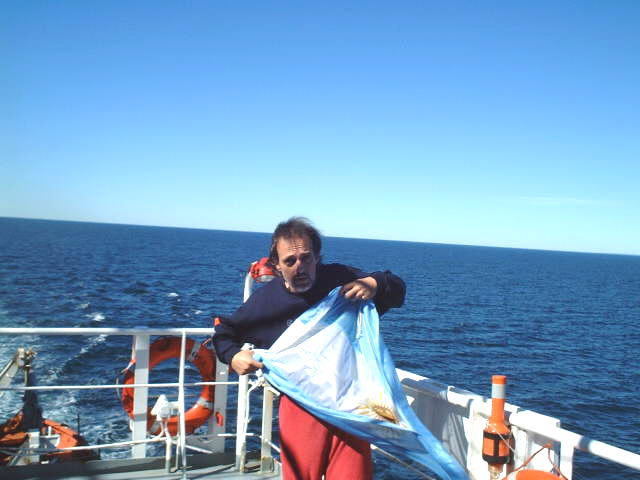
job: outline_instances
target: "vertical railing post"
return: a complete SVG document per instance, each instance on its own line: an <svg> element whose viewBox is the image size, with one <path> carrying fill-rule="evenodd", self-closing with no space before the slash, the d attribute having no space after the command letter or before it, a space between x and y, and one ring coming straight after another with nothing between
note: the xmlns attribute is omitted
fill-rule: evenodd
<svg viewBox="0 0 640 480"><path fill-rule="evenodd" d="M213 452L224 452L225 438L219 435L226 432L226 413L228 384L221 384L215 386L215 394L213 412L208 421L208 433L213 436L209 446ZM219 382L228 382L229 366L223 363L216 363L214 381Z"/></svg>
<svg viewBox="0 0 640 480"><path fill-rule="evenodd" d="M273 400L274 396L273 392L268 384L265 384L263 391L263 407L261 443L261 461L260 472L272 472L274 468L274 462L271 454L272 432L273 410Z"/></svg>
<svg viewBox="0 0 640 480"><path fill-rule="evenodd" d="M146 439L147 431L147 418L148 388L146 387L135 387L134 394L132 440L137 441ZM134 376L134 384L147 384L149 377L149 335L145 334L137 334L134 338L134 353L136 364ZM132 445L132 458L142 458L146 457L146 444Z"/></svg>
<svg viewBox="0 0 640 480"><path fill-rule="evenodd" d="M35 450L37 451L40 447L40 431L36 429L28 431L28 446L31 451ZM39 463L40 459L38 453L34 454L30 454L27 458L25 464L35 464Z"/></svg>
<svg viewBox="0 0 640 480"><path fill-rule="evenodd" d="M565 477L570 480L572 479L572 475L573 457L575 452L574 447L566 442L561 441L560 446L560 459L556 458L556 464L559 466L560 470Z"/></svg>
<svg viewBox="0 0 640 480"><path fill-rule="evenodd" d="M248 381L248 375L239 375L238 397L236 439L236 470L242 472L244 471L246 452L246 423L245 421L247 413Z"/></svg>
<svg viewBox="0 0 640 480"><path fill-rule="evenodd" d="M236 455L236 469L241 472L244 472L246 452L246 440L248 409L250 408L248 400L248 375L239 375L238 404L237 419ZM242 346L242 350L251 350L254 345L246 343Z"/></svg>
<svg viewBox="0 0 640 480"><path fill-rule="evenodd" d="M186 435L185 412L184 374L186 350L186 333L183 329L181 339L181 345L180 358L178 403L179 411L179 449L183 471L183 476L187 469L186 448Z"/></svg>

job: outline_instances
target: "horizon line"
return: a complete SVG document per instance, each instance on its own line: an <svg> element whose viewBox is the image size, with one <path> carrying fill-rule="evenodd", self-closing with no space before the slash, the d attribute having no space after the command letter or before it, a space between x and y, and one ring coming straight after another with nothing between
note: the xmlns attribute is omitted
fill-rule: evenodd
<svg viewBox="0 0 640 480"><path fill-rule="evenodd" d="M640 256L640 254L630 253L617 253L597 251L590 251L568 250L544 248L524 247L475 244L453 243L418 240L388 239L363 237L351 237L336 235L325 235L321 233L321 236L325 238L335 238L361 240L382 241L409 243L466 247L491 248L548 252L605 255L628 256ZM140 227L163 228L214 231L248 233L272 234L273 232L226 229L222 228L200 227L189 227L169 225L161 225L141 224L87 220L75 220L51 218L16 217L10 216L0 216L0 219L28 220L43 221L78 223Z"/></svg>

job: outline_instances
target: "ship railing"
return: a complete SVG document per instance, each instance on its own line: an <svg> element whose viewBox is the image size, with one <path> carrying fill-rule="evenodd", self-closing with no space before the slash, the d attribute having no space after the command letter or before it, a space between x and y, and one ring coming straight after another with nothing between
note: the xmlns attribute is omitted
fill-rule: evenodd
<svg viewBox="0 0 640 480"><path fill-rule="evenodd" d="M483 431L491 412L491 399L486 397L397 368L398 375L411 405L421 420L433 434L437 436L447 449L469 473L472 480L487 479L487 464L482 458L482 447ZM560 420L507 403L504 408L515 440L514 463L516 467L529 460L534 453L547 444L551 444L551 460L568 480L572 480L574 453L578 450L608 461L640 471L640 455L609 444L586 437L562 428ZM538 455L526 467L549 472L552 466L547 455Z"/></svg>
<svg viewBox="0 0 640 480"><path fill-rule="evenodd" d="M259 377L240 376L238 381L228 381L228 366L217 363L215 381L186 383L184 376L186 340L188 335L212 335L214 328L183 328L165 329L143 328L128 329L118 328L0 328L0 335L132 336L136 361L134 383L126 386L135 390L131 440L120 442L68 448L68 450L102 449L129 446L134 458L146 457L146 444L165 441L169 452L168 436L147 438L147 404L149 388L169 387L178 389L179 425L178 437L171 440L176 446L177 456L165 460L168 469L172 460L186 472L188 465L187 449L210 453L224 452L225 438L235 437L236 470L244 470L248 437L259 437L261 454L260 470L264 472L274 471L275 465L272 452L278 448L272 444L273 399L277 393ZM420 419L466 469L473 480L487 478L487 465L482 459L482 431L490 414L490 399L431 379L398 369L398 374L412 407ZM558 419L539 414L507 403L505 407L515 438L515 464L519 465L542 445L552 442L552 460L568 479L572 478L574 452L578 450L640 471L640 455L563 429ZM178 382L166 383L149 383L149 344L150 336L177 336L182 338L182 351ZM207 434L185 436L185 387L215 385L216 391L213 415L209 418ZM252 392L263 388L262 428L259 433L248 432L249 404ZM227 386L238 386L238 396L236 433L226 433ZM77 385L21 387L1 387L0 390L121 389L121 384ZM548 471L548 459L538 455L528 466ZM28 458L40 453L33 445L22 452Z"/></svg>
<svg viewBox="0 0 640 480"><path fill-rule="evenodd" d="M167 470L180 467L184 472L188 467L187 450L205 453L220 453L225 451L225 438L235 437L236 469L244 472L248 437L255 436L260 438L260 471L265 472L274 472L275 464L272 452L279 449L272 442L273 399L277 392L260 378L251 381L248 376L240 376L238 381L228 381L228 365L217 362L214 382L185 382L185 360L186 340L188 335L209 336L215 332L213 328L139 328L0 328L0 335L75 336L132 336L132 354L136 361L133 384L127 384L127 388L134 388L133 418L130 422L132 432L131 439L125 441L55 449L55 451L98 450L110 448L131 447L131 458L144 458L147 454L147 445L153 443L166 443L165 459ZM150 388L176 388L178 392L178 434L172 438L167 431L148 439L147 430L148 392ZM149 383L149 349L151 336L176 336L181 338L181 351L177 382ZM207 432L203 434L186 435L185 414L185 387L215 385L214 409L207 423ZM0 387L0 391L28 391L123 389L123 384L17 386ZM262 428L260 433L248 433L250 393L258 388L264 389ZM227 386L238 386L237 433L226 433ZM27 459L37 459L37 454L52 453L30 445L19 452ZM176 445L176 456L171 455L172 445Z"/></svg>

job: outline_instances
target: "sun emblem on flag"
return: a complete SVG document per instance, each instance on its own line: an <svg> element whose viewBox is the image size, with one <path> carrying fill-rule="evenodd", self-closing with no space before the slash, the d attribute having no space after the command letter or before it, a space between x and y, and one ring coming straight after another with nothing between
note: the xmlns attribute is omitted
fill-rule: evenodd
<svg viewBox="0 0 640 480"><path fill-rule="evenodd" d="M359 403L355 410L356 414L367 416L374 419L386 421L396 424L401 424L396 413L392 400L382 391L378 391Z"/></svg>

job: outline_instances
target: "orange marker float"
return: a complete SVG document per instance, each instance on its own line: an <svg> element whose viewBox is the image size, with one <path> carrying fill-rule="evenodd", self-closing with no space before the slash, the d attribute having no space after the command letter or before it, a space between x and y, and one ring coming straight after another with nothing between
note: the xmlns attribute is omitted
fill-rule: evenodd
<svg viewBox="0 0 640 480"><path fill-rule="evenodd" d="M505 465L513 463L513 451L514 445L510 426L505 419L504 409L506 400L506 375L493 375L492 380L491 413L483 433L482 457L488 464L491 480L498 480ZM541 449L531 456L524 464L514 470L512 464L507 471L508 476L503 478L510 480L568 480L560 472L558 477L552 473L536 470L522 470ZM550 445L546 445L542 448L551 449ZM559 472L556 466L552 464Z"/></svg>
<svg viewBox="0 0 640 480"><path fill-rule="evenodd" d="M494 375L492 378L492 403L491 414L483 433L483 438L482 457L489 465L489 471L492 479L498 479L503 469L504 465L510 463L512 459L510 447L511 439L511 430L505 421L504 414L504 410L506 395L506 376L502 375Z"/></svg>

